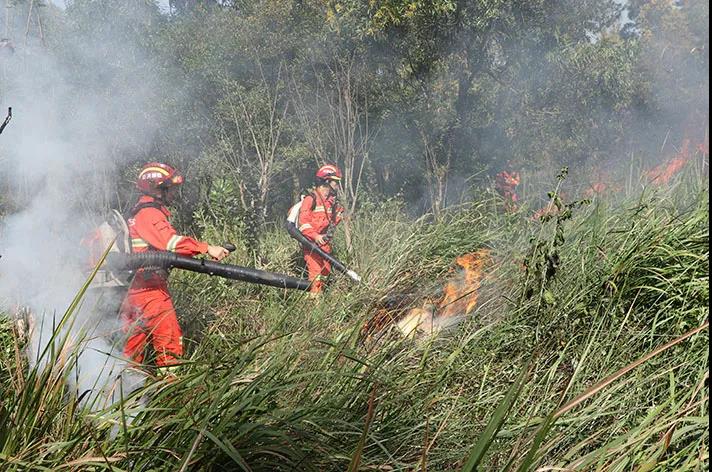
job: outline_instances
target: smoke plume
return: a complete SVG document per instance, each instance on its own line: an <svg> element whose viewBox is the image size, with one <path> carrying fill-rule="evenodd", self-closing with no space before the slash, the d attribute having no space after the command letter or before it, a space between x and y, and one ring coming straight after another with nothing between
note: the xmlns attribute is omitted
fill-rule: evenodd
<svg viewBox="0 0 712 472"><path fill-rule="evenodd" d="M0 110L13 106L14 119L0 138L0 183L7 198L1 202L4 216L0 231L0 310L14 313L20 306L32 313L32 335L29 345L30 363L41 366L50 359L42 353L71 303L87 278L86 255L78 242L100 221L102 212L110 205L117 186L117 171L128 162L143 158L151 148L160 124L157 112L166 83L160 80L160 68L151 58L141 26L161 19L158 9L146 2L116 2L76 2L63 11L47 5L37 16L21 4L7 9L9 32L24 32L24 19L32 26L44 21L42 37L33 29L6 39L11 45L0 52ZM79 394L93 393L85 398L95 401L97 392L112 383L125 366L118 347L122 335L115 310L116 304L89 294L82 304L64 324L56 341L67 337L68 344L81 343L81 353L71 377ZM63 30L50 38L52 25Z"/></svg>

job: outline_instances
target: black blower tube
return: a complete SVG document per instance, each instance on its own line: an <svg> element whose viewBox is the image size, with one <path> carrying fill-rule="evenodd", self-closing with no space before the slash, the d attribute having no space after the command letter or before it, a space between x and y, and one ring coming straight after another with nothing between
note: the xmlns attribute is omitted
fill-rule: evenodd
<svg viewBox="0 0 712 472"><path fill-rule="evenodd" d="M347 275L356 282L360 282L360 276L346 267L346 266L331 255L322 250L319 246L304 236L292 221L286 221L286 228L289 234L301 244L311 251L317 254L331 263L333 268Z"/></svg>
<svg viewBox="0 0 712 472"><path fill-rule="evenodd" d="M230 279L287 289L308 290L311 281L282 274L234 265L226 264L183 256L174 253L161 251L150 251L145 253L123 254L110 254L107 258L107 265L115 270L135 270L139 268L174 268L223 277Z"/></svg>

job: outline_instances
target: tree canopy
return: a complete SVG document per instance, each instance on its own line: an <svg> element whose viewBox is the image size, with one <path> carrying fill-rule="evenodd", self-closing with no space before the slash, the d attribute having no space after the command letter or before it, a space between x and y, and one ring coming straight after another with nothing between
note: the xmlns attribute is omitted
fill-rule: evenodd
<svg viewBox="0 0 712 472"><path fill-rule="evenodd" d="M317 163L335 162L346 170L346 198L351 209L363 198L401 198L415 211L438 211L468 192L472 184L508 167L536 171L566 164L589 172L638 155L659 157L667 142L678 146L687 137L702 143L708 126L708 6L706 2L592 0L588 1L416 0L333 1L313 0L170 1L168 11L152 1L73 0L63 9L37 1L16 0L5 14L5 34L21 55L38 48L53 58L74 93L101 96L115 113L98 119L95 126L111 128L109 148L125 161L167 160L186 169L195 185L190 206L220 199L230 202L230 211L258 227L279 217L308 183ZM10 104L13 91L3 87L0 99ZM135 129L153 129L149 137Z"/></svg>

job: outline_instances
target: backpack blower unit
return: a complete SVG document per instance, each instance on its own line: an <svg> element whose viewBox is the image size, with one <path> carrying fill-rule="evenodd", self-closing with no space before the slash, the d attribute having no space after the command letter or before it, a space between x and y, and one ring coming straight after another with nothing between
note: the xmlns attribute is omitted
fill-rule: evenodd
<svg viewBox="0 0 712 472"><path fill-rule="evenodd" d="M353 281L357 283L361 283L361 278L355 271L348 269L345 265L328 253L322 250L317 244L310 240L301 233L298 228L299 213L304 199L297 203L290 209L286 222L286 229L290 236L299 242L303 246L330 262L333 268L347 275Z"/></svg>

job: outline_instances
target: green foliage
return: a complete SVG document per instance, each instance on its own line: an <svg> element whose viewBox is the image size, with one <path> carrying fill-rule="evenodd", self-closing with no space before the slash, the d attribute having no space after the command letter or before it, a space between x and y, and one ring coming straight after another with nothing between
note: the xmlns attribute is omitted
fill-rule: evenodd
<svg viewBox="0 0 712 472"><path fill-rule="evenodd" d="M507 416L520 394L527 376L527 367L525 366L520 374L509 389L501 402L493 413L489 421L472 450L468 459L463 468L463 472L470 472L478 470L478 466L482 461L487 451L494 441L497 434L500 430Z"/></svg>
<svg viewBox="0 0 712 472"><path fill-rule="evenodd" d="M560 264L560 256L559 249L565 243L564 228L564 222L571 219L575 209L590 203L590 200L582 200L569 203L564 203L559 192L560 187L568 174L568 168L564 167L557 176L557 188L548 194L550 201L546 213L541 216L542 228L539 234L530 240L530 249L524 260L525 274L523 296L529 300L535 293L539 293L546 304L551 305L555 304L555 299L551 291L546 288L558 271ZM545 224L551 220L555 220L551 241L546 239L543 234Z"/></svg>
<svg viewBox="0 0 712 472"><path fill-rule="evenodd" d="M184 169L188 178L176 216L182 228L212 242L232 241L238 248L227 262L297 274L300 250L281 228L284 212L311 181L315 165L326 160L352 164L350 186L360 188L349 223L349 244L342 224L335 253L365 278L358 287L336 274L322 299L187 273L173 273L171 284L187 340L187 361L175 382L149 378L141 388L99 412L84 408L64 378L77 356L54 353L49 369L31 369L17 356L9 319L0 320L0 465L3 470L461 470L593 469L598 470L708 470L708 330L659 349L705 322L709 313L709 198L705 164L670 187L636 193L630 177L626 198L603 194L588 204L563 190L565 172L548 198L551 215L535 222L525 218L526 205L516 214L501 214L480 184L506 162L536 174L562 167L600 169L629 156L668 156L671 144L705 133L708 113L708 7L705 2L626 2L634 27L620 26L622 2L447 0L177 2L172 14L161 13L155 2L81 1L54 15L45 40L54 58L70 71L71 96L91 93L121 106L95 124L107 130L106 151L129 161L168 160ZM394 296L411 309L439 298L456 256L484 248L492 257L475 312L455 329L438 338L413 341L388 330L366 340L360 329ZM537 198L538 185L525 181L529 194ZM148 129L152 137L148 146L137 137ZM16 206L3 185L2 200ZM29 2L13 2L25 15ZM89 43L95 55L81 53Z"/></svg>
<svg viewBox="0 0 712 472"><path fill-rule="evenodd" d="M708 8L705 2L688 2L681 8L666 2L566 1L562 2L481 0L475 1L302 1L176 2L168 15L152 1L122 2L76 0L63 12L48 6L38 10L49 25L42 39L70 77L68 81L75 94L90 93L118 105L109 116L98 118L97 126L108 130L106 151L131 161L166 160L192 171L189 178L199 178L201 187L228 176L243 191L243 214L261 230L264 223L280 219L301 188L309 186L315 165L324 161L364 164L363 171L349 173L348 185L358 186L361 195L348 197L358 203L367 192L386 199L399 195L416 211L440 211L508 162L521 169L548 172L569 164L604 172L610 163L642 155L668 155L685 137L703 143L708 104L707 80ZM194 196L178 215L189 225L195 206L209 203ZM13 18L26 18L30 2L17 2ZM633 23L622 25L624 9ZM21 26L9 27L16 37ZM72 110L72 102L57 106Z"/></svg>
<svg viewBox="0 0 712 472"><path fill-rule="evenodd" d="M339 277L321 299L191 274L173 274L173 290L191 342L188 361L174 382L153 379L115 405L98 412L77 408L78 398L64 393L61 361L46 372L29 371L15 363L9 336L2 337L2 413L13 418L0 432L5 445L0 456L5 470L90 466L98 469L209 470L329 470L391 468L398 470L427 469L533 470L546 467L619 471L640 467L656 470L705 469L708 438L708 329L672 342L708 319L709 224L708 196L683 182L679 186L621 201L598 202L573 210L566 221L564 238L555 246L560 258L557 274L547 285L557 303L545 304L542 293L520 302L515 297L523 289L519 264L532 233L542 227L518 216L490 212L491 202L469 204L438 219L409 221L399 209L398 202L368 203L353 221L354 256L349 262L366 276L364 285L353 286ZM407 291L414 307L441 285L455 255L489 246L494 262L481 289L480 302L471 317L447 335L417 342L384 332L375 343L359 341L359 332L380 298ZM261 243L272 256L263 267L280 271L290 271L289 254L297 248L281 229L268 230ZM205 232L230 239L238 228L219 227L205 219ZM14 388L8 379L38 379ZM247 262L245 248L238 249L234 262Z"/></svg>

